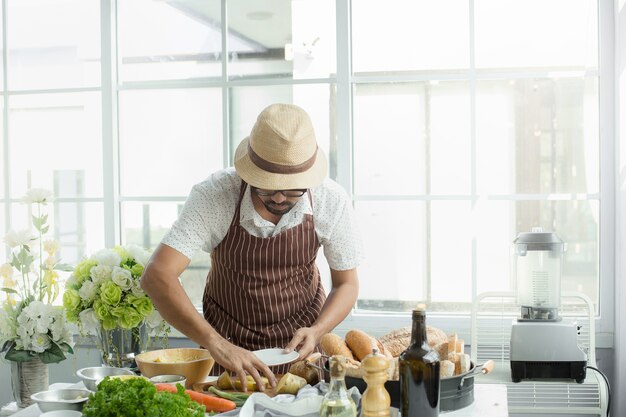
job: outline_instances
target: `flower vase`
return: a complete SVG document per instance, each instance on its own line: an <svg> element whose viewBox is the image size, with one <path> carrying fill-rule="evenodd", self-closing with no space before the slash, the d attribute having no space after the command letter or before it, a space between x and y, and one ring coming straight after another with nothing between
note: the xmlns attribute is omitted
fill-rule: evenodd
<svg viewBox="0 0 626 417"><path fill-rule="evenodd" d="M136 355L146 350L149 338L148 335L148 329L144 324L139 327L128 329L116 328L111 330L107 330L101 327L98 333L98 341L102 356L102 363L107 366L125 368L135 368L136 366L134 359Z"/></svg>
<svg viewBox="0 0 626 417"><path fill-rule="evenodd" d="M31 395L41 391L48 391L49 383L49 372L48 365L42 362L38 356L32 359L24 362L11 361L11 379L13 395L18 407L23 408L31 405L36 402L31 399Z"/></svg>

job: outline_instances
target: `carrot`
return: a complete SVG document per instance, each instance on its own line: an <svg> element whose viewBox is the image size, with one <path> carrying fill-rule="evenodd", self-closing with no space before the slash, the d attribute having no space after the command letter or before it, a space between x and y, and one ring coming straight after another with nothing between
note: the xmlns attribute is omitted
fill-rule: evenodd
<svg viewBox="0 0 626 417"><path fill-rule="evenodd" d="M193 401L205 406L207 412L211 412L211 411L220 413L233 410L237 407L234 402L223 398L211 396L187 389L185 391ZM177 393L177 387L167 384L155 384L157 391L162 391L174 393Z"/></svg>

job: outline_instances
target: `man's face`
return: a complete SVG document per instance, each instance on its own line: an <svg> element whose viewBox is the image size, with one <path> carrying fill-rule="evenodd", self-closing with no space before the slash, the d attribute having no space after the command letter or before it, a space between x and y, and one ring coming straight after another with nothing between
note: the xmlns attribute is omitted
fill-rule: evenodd
<svg viewBox="0 0 626 417"><path fill-rule="evenodd" d="M257 195L267 210L271 213L277 215L282 215L287 213L291 210L306 191L307 190L265 190L252 187L252 191Z"/></svg>

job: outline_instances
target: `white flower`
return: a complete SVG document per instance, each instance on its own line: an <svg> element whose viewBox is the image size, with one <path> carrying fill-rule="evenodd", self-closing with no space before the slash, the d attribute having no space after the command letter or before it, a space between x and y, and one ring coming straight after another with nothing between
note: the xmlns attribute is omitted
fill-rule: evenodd
<svg viewBox="0 0 626 417"><path fill-rule="evenodd" d="M160 326L164 323L164 321L159 312L155 309L150 315L145 318L145 323L148 327L152 329L156 328Z"/></svg>
<svg viewBox="0 0 626 417"><path fill-rule="evenodd" d="M119 266L121 259L119 255L114 251L110 249L102 249L92 256L97 261L98 265Z"/></svg>
<svg viewBox="0 0 626 417"><path fill-rule="evenodd" d="M22 197L21 201L28 204L37 203L45 203L53 201L53 192L46 189L40 188L32 188L27 190L26 194Z"/></svg>
<svg viewBox="0 0 626 417"><path fill-rule="evenodd" d="M135 281L134 280L131 286L131 292L134 296L139 297L141 297L145 295L145 293L141 287L140 285L140 281L138 280Z"/></svg>
<svg viewBox="0 0 626 417"><path fill-rule="evenodd" d="M108 265L95 265L90 270L90 276L92 281L97 285L101 284L101 283L110 278L112 273L113 267Z"/></svg>
<svg viewBox="0 0 626 417"><path fill-rule="evenodd" d="M132 277L131 272L125 269L117 266L113 268L111 279L117 285L123 290L130 290L132 283Z"/></svg>
<svg viewBox="0 0 626 417"><path fill-rule="evenodd" d="M19 246L27 245L36 238L31 231L26 229L27 230L23 230L17 231L11 230L6 234L4 238L4 242L11 248Z"/></svg>
<svg viewBox="0 0 626 417"><path fill-rule="evenodd" d="M139 246L132 244L128 244L130 245L124 246L124 250L133 258L134 258L135 262L144 266L145 266L149 259L150 255L146 250Z"/></svg>
<svg viewBox="0 0 626 417"><path fill-rule="evenodd" d="M18 322L24 323L27 328L32 330L37 333L47 333L53 321L53 307L40 301L33 301L23 309L18 318ZM27 320L24 319L25 316Z"/></svg>
<svg viewBox="0 0 626 417"><path fill-rule="evenodd" d="M30 341L31 348L28 350L32 350L38 353L41 353L47 350L51 345L51 340L47 334L43 333L38 333L33 335Z"/></svg>
<svg viewBox="0 0 626 417"><path fill-rule="evenodd" d="M89 307L89 309L84 310L79 313L79 317L82 328L88 333L96 333L100 326L100 322L97 317L93 309Z"/></svg>
<svg viewBox="0 0 626 417"><path fill-rule="evenodd" d="M97 294L98 286L88 279L82 285L78 292L81 299L85 301L90 302L94 300Z"/></svg>

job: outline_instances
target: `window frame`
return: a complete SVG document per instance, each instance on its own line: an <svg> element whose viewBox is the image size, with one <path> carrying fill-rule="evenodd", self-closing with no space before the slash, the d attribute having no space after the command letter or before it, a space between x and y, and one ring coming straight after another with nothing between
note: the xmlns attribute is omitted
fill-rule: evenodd
<svg viewBox="0 0 626 417"><path fill-rule="evenodd" d="M186 195L163 197L154 196L138 197L120 195L118 132L118 92L129 89L216 87L222 90L222 114L223 166L228 166L232 157L229 138L229 90L235 87L307 84L336 84L336 131L339 138L337 152L338 163L336 180L353 199L353 172L352 149L353 142L352 101L354 84L376 81L376 77L360 77L352 75L351 62L351 0L336 0L336 35L337 67L336 76L314 79L270 78L228 79L228 60L222 60L222 76L220 80L183 80L118 83L117 56L116 11L117 0L100 0L101 22L101 88L57 89L33 91L7 91L7 0L2 0L3 18L2 36L4 60L3 84L4 120L8 118L8 101L12 94L73 91L99 91L102 96L103 198L63 199L69 201L84 202L95 201L104 203L105 246L111 247L122 242L121 203L128 201L160 201L185 202ZM600 230L599 301L596 319L596 347L612 347L615 321L614 310L616 224L616 180L617 176L615 154L617 148L615 135L616 117L615 37L616 9L613 0L598 0L599 55L600 59L598 73L599 82L600 172ZM387 313L367 314L354 310L335 330L341 334L352 328L359 328L376 335L384 334L391 329L410 325L409 313ZM7 231L11 221L10 206L18 200L10 198L9 135L8 123L3 123L3 155L4 193L0 198L4 206L5 224ZM429 316L429 323L445 329L455 329L464 339L469 340L470 320L468 315L434 313ZM221 22L227 22L228 0L221 0ZM227 50L227 24L222 24L222 50ZM473 29L474 0L468 0L470 12L470 30ZM472 40L470 39L470 58L474 55ZM476 82L475 72L469 82ZM416 81L398 78L397 81ZM476 277L475 270L472 277L475 283Z"/></svg>

